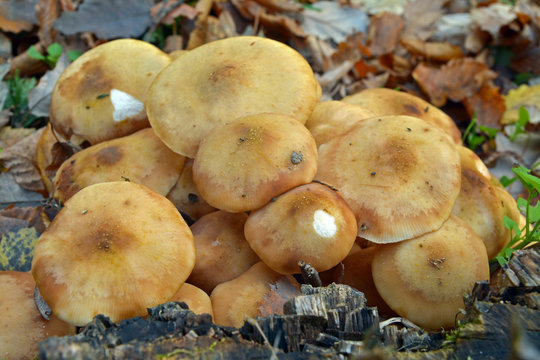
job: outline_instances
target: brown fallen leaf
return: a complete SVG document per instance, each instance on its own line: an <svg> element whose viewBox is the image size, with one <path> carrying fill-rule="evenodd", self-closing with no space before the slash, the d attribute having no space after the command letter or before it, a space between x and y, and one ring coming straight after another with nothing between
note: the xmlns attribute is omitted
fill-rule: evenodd
<svg viewBox="0 0 540 360"><path fill-rule="evenodd" d="M483 85L490 82L499 75L495 72L490 70L488 66L468 57L452 60L440 68L433 67L421 62L412 73L413 77L421 88L428 96L430 100L435 106L442 107L448 99L459 102L470 96L481 89Z"/></svg>
<svg viewBox="0 0 540 360"><path fill-rule="evenodd" d="M0 215L0 238L5 234L10 232L20 230L18 229L26 228L30 226L28 222L28 221L25 220Z"/></svg>
<svg viewBox="0 0 540 360"><path fill-rule="evenodd" d="M46 227L43 221L42 215L43 209L41 206L35 207L14 207L9 207L0 211L0 219L4 218L8 218L16 220L23 221L28 225L24 227L32 227L36 229L40 234L44 231Z"/></svg>
<svg viewBox="0 0 540 360"><path fill-rule="evenodd" d="M61 10L58 1L54 0L41 0L36 7L36 16L38 20L39 26L38 36L42 45L43 45L44 49L54 42L56 31L53 27L54 22L60 15Z"/></svg>
<svg viewBox="0 0 540 360"><path fill-rule="evenodd" d="M302 10L302 6L299 3L287 0L253 0L255 1L269 10L273 12L298 12Z"/></svg>
<svg viewBox="0 0 540 360"><path fill-rule="evenodd" d="M19 141L15 144L5 149L0 155L0 162L2 162L4 167L6 167L19 185L25 189L40 193L46 195L46 190L37 167L35 166L36 160L36 145L44 129L41 129L34 132L30 135Z"/></svg>
<svg viewBox="0 0 540 360"><path fill-rule="evenodd" d="M405 36L400 39L400 44L412 54L420 56L428 60L444 62L463 57L464 55L460 47L444 42L427 42L414 38Z"/></svg>
<svg viewBox="0 0 540 360"><path fill-rule="evenodd" d="M171 25L175 22L175 18L179 16L183 16L188 19L192 20L196 18L198 14L197 10L194 7L184 3L180 3L176 0L168 0L157 3L151 8L150 13L153 18L156 16L161 15L160 23L164 24Z"/></svg>
<svg viewBox="0 0 540 360"><path fill-rule="evenodd" d="M0 147L5 149L15 144L19 141L33 133L36 129L26 128L13 128L9 126L6 126L0 129Z"/></svg>
<svg viewBox="0 0 540 360"><path fill-rule="evenodd" d="M389 53L393 53L399 42L399 39L405 26L405 22L401 16L389 12L385 12L372 17L369 28L367 40L369 49L374 56L377 56Z"/></svg>
<svg viewBox="0 0 540 360"><path fill-rule="evenodd" d="M436 29L434 26L435 22L443 15L443 6L446 1L442 0L417 0L415 1L408 1L403 14L406 24L403 35L425 41L435 33Z"/></svg>
<svg viewBox="0 0 540 360"><path fill-rule="evenodd" d="M471 117L475 114L479 125L483 125L492 128L501 129L501 120L506 108L504 99L497 86L486 82L479 90L472 93L467 97L463 99L463 103L468 112Z"/></svg>

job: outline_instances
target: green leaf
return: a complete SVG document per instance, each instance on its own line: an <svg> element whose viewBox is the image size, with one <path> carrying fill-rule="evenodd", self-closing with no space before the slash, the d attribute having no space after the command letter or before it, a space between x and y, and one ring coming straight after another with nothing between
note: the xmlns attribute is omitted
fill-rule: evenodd
<svg viewBox="0 0 540 360"><path fill-rule="evenodd" d="M513 142L519 134L526 133L525 127L528 122L529 122L530 118L529 114L527 110L524 106L521 106L518 113L518 119L516 123L513 125L515 126L513 134L510 135L509 138Z"/></svg>
<svg viewBox="0 0 540 360"><path fill-rule="evenodd" d="M535 190L540 193L540 178L530 174L530 170L523 166L513 167L512 170L514 172L528 192L533 192L531 191Z"/></svg>
<svg viewBox="0 0 540 360"><path fill-rule="evenodd" d="M481 125L477 128L481 131L482 131L488 135L489 139L493 139L496 135L497 133L501 132L501 130L496 128L493 128L482 125Z"/></svg>
<svg viewBox="0 0 540 360"><path fill-rule="evenodd" d="M48 46L47 51L48 55L53 58L58 59L62 53L63 50L61 45L55 42Z"/></svg>
<svg viewBox="0 0 540 360"><path fill-rule="evenodd" d="M519 227L516 222L507 216L505 215L504 219L503 220L503 224L508 230L513 231L519 238L521 235L521 231L519 228Z"/></svg>
<svg viewBox="0 0 540 360"><path fill-rule="evenodd" d="M534 207L532 206L529 207L529 222L532 223L536 223L540 218L540 202L538 202Z"/></svg>
<svg viewBox="0 0 540 360"><path fill-rule="evenodd" d="M28 54L31 58L44 61L46 60L46 57L44 55L37 51L34 45L31 45L27 51Z"/></svg>
<svg viewBox="0 0 540 360"><path fill-rule="evenodd" d="M503 175L499 180L500 182L505 188L512 184L516 181L519 180L517 179L519 178L515 177L510 178L505 175Z"/></svg>
<svg viewBox="0 0 540 360"><path fill-rule="evenodd" d="M528 83L530 79L534 78L535 76L534 74L530 73L517 73L514 79L514 83L518 85L520 85Z"/></svg>
<svg viewBox="0 0 540 360"><path fill-rule="evenodd" d="M72 62L82 55L82 52L77 50L69 50L67 53L67 55L70 61Z"/></svg>

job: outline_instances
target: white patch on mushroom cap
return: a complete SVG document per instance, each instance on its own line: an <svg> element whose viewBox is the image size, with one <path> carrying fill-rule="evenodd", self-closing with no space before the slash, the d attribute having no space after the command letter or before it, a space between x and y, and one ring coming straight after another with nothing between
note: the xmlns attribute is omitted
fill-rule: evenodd
<svg viewBox="0 0 540 360"><path fill-rule="evenodd" d="M337 227L335 223L335 218L331 215L323 210L315 210L314 215L313 226L316 232L321 236L326 238L331 237L335 235L337 231Z"/></svg>
<svg viewBox="0 0 540 360"><path fill-rule="evenodd" d="M114 121L119 122L124 120L141 112L144 108L144 104L138 100L134 97L127 93L113 88L110 92L110 98L114 109L113 116Z"/></svg>

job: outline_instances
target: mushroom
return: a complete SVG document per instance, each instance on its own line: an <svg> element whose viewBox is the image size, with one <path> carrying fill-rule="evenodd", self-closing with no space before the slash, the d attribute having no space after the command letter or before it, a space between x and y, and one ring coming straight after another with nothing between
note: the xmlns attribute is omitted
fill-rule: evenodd
<svg viewBox="0 0 540 360"><path fill-rule="evenodd" d="M200 142L215 125L225 124L236 118L267 112L285 113L304 124L321 96L321 89L308 62L295 50L282 43L266 38L246 36L223 39L206 44L189 51L176 59L158 75L150 88L146 105L149 120L156 133L172 150L190 158L194 158Z"/></svg>
<svg viewBox="0 0 540 360"><path fill-rule="evenodd" d="M345 133L320 146L318 172L315 178L337 188L350 206L358 222L358 236L377 243L390 243L412 238L437 229L449 217L456 199L459 193L461 180L459 156L454 145L444 133L423 120L408 116L387 116L367 119L356 123Z"/></svg>
<svg viewBox="0 0 540 360"><path fill-rule="evenodd" d="M244 227L247 217L245 213L230 213L223 211L216 211L202 217L191 226L196 248L196 263L188 281L210 294L216 285L234 278L243 273L260 260L244 238Z"/></svg>
<svg viewBox="0 0 540 360"><path fill-rule="evenodd" d="M37 241L32 266L32 273L43 298L57 316L65 321L78 326L86 325L97 314L104 314L116 322L129 317L144 315L148 307L155 306L169 300L185 281L193 269L195 261L195 248L192 233L173 204L164 197L143 186L132 182L121 181L93 184L81 190L69 199L50 225Z"/></svg>
<svg viewBox="0 0 540 360"><path fill-rule="evenodd" d="M102 142L87 148L73 155L60 166L53 181L54 192L52 196L63 203L81 189L93 184L110 181L119 181L123 179L144 185L160 194L165 196L177 181L184 165L184 157L173 152L161 142L150 127L127 136Z"/></svg>
<svg viewBox="0 0 540 360"><path fill-rule="evenodd" d="M377 116L396 115L407 115L417 117L423 119L444 132L451 138L454 143L459 145L462 143L460 131L451 118L441 110L422 99L418 97L408 93L386 88L369 88L361 91L355 94L344 97L342 101L360 106L375 113Z"/></svg>
<svg viewBox="0 0 540 360"><path fill-rule="evenodd" d="M305 126L288 115L271 113L264 113L240 118L227 124L215 128L209 132L201 143L194 160L193 169L193 180L202 197L213 207L230 212L242 212L256 209L266 204L274 197L296 186L311 182L317 170L317 150L315 141Z"/></svg>
<svg viewBox="0 0 540 360"><path fill-rule="evenodd" d="M489 280L489 263L483 242L465 222L452 215L440 229L403 242L378 246L372 261L372 272L375 285L382 298L395 312L425 329L434 330L453 327L458 310L464 307L463 296L472 289L475 282Z"/></svg>
<svg viewBox="0 0 540 360"><path fill-rule="evenodd" d="M210 296L212 303L214 315L214 322L219 325L228 326L241 327L246 319L269 314L266 307L270 307L271 312L281 314L283 313L282 305L289 299L300 294L297 288L290 285L296 283L293 277L289 275L283 275L274 271L262 262L258 262L245 272L236 278L220 284L215 287ZM284 287L283 291L280 287Z"/></svg>
<svg viewBox="0 0 540 360"><path fill-rule="evenodd" d="M316 183L312 183L294 188L279 196L263 207L252 212L247 219L244 229L247 242L264 263L277 272L284 274L300 273L298 262L302 260L314 267L318 272L330 269L346 257L355 242L357 231L356 221L354 215L343 198L335 191L324 185Z"/></svg>
<svg viewBox="0 0 540 360"><path fill-rule="evenodd" d="M498 254L510 239L510 233L503 224L503 220L506 213L504 203L499 200L499 196L490 180L491 175L488 170L477 155L469 149L462 146L457 147L461 162L461 186L459 195L455 203L452 213L466 222L482 240L486 247L488 258L493 258Z"/></svg>
<svg viewBox="0 0 540 360"><path fill-rule="evenodd" d="M193 181L192 171L193 159L186 159L183 169L175 185L174 185L166 196L182 213L186 214L194 220L198 220L204 215L208 214L217 210L217 209L211 206L202 198Z"/></svg>
<svg viewBox="0 0 540 360"><path fill-rule="evenodd" d="M171 58L156 47L146 42L133 39L120 39L105 43L86 52L69 65L61 75L56 83L51 95L50 120L55 130L68 140L74 135L82 138L93 144L123 136L149 126L144 106L148 89L156 75L171 62Z"/></svg>
<svg viewBox="0 0 540 360"><path fill-rule="evenodd" d="M188 283L184 283L180 288L173 296L169 301L183 302L187 304L190 310L197 314L210 314L213 318L213 310L211 301L209 296L206 292L199 288L195 286Z"/></svg>
<svg viewBox="0 0 540 360"><path fill-rule="evenodd" d="M0 358L5 360L16 359L35 359L37 354L37 343L51 336L75 335L75 327L57 318L53 313L47 321L42 317L35 304L34 299L35 282L30 272L0 271L0 306L2 310L2 316L0 316Z"/></svg>
<svg viewBox="0 0 540 360"><path fill-rule="evenodd" d="M353 125L358 121L376 116L372 111L359 106L341 101L325 101L317 104L305 125L312 134L318 146L345 132L349 127Z"/></svg>

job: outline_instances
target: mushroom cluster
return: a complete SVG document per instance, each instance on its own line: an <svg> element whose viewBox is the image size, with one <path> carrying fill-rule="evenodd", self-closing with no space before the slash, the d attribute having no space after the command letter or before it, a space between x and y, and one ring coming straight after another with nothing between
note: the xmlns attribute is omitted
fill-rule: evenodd
<svg viewBox="0 0 540 360"><path fill-rule="evenodd" d="M448 116L420 98L394 90L380 89L365 90L341 101L320 102L321 90L308 62L292 48L271 39L247 36L217 40L172 58L134 40L116 40L93 49L69 66L54 88L51 110L51 127L43 133L40 166L54 196L64 205L36 244L32 270L38 289L57 317L71 324L83 326L100 312L117 321L146 313L144 309L170 300L184 301L198 311L211 313L218 324L239 326L248 317L263 315L274 297L282 300L297 293L296 289L276 294L276 289L293 282L300 261L307 262L331 282L339 279L368 293L368 304L375 305L385 314L396 313L428 329L451 328L464 296L477 281L489 279L488 260L504 246L509 237L501 225L504 214L518 219L520 213L510 212L512 199L493 179L477 155L461 146L459 130ZM51 171L53 138L87 147L65 160L53 177ZM139 54L119 62L106 59L120 49ZM345 265L344 273L335 270Z"/></svg>

